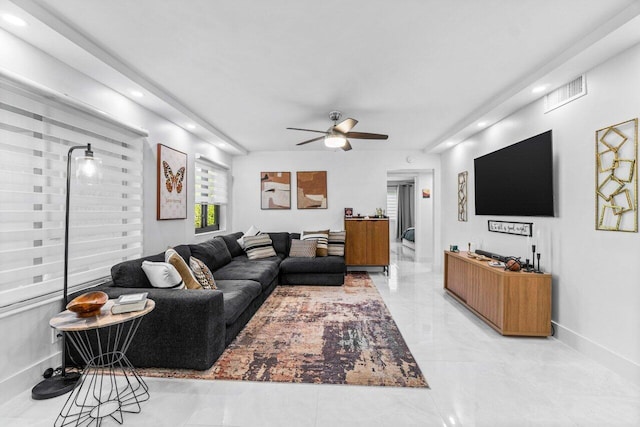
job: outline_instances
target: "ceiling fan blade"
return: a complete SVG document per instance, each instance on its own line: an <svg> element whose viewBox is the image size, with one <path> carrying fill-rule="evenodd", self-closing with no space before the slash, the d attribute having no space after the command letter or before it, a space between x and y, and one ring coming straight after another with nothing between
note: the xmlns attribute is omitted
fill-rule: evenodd
<svg viewBox="0 0 640 427"><path fill-rule="evenodd" d="M350 138L361 139L375 139L384 140L388 139L388 135L371 133L359 132L349 132L344 135Z"/></svg>
<svg viewBox="0 0 640 427"><path fill-rule="evenodd" d="M346 133L350 131L358 122L357 120L351 118L347 118L335 126L334 129L337 130L342 133Z"/></svg>
<svg viewBox="0 0 640 427"><path fill-rule="evenodd" d="M348 140L347 139L343 147L341 147L344 151L348 151L352 149L352 147Z"/></svg>
<svg viewBox="0 0 640 427"><path fill-rule="evenodd" d="M303 145L312 142L324 139L326 137L322 136L320 137L319 137L307 140L296 144L297 145Z"/></svg>
<svg viewBox="0 0 640 427"><path fill-rule="evenodd" d="M326 131L312 130L310 129L296 128L289 127L285 129L292 130L306 131L313 132L327 134L327 132Z"/></svg>

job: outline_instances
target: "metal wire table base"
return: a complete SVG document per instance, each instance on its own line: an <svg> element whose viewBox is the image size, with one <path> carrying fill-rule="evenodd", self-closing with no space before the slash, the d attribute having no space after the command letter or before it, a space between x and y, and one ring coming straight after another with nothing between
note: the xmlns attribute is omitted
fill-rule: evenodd
<svg viewBox="0 0 640 427"><path fill-rule="evenodd" d="M121 424L123 423L123 413L141 413L141 403L149 399L148 387L125 355L142 319L139 317L126 322L91 330L67 332L69 340L80 354L86 364L80 380L67 400L55 422L55 427L70 426L100 426L104 418L109 417Z"/></svg>

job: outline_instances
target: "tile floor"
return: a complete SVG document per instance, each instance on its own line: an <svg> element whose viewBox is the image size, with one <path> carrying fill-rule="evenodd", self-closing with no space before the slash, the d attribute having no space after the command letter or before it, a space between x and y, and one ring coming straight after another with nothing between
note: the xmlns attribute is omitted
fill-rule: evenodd
<svg viewBox="0 0 640 427"><path fill-rule="evenodd" d="M640 388L554 339L501 337L442 291L442 275L433 273L430 265L414 262L411 250L394 245L389 277L377 272L371 274L432 389L412 389L373 387L156 379L147 379L152 398L145 403L141 414L125 414L125 426L395 426L640 426ZM67 396L44 401L31 401L29 389L0 406L0 426L51 426ZM102 426L119 425L108 418Z"/></svg>

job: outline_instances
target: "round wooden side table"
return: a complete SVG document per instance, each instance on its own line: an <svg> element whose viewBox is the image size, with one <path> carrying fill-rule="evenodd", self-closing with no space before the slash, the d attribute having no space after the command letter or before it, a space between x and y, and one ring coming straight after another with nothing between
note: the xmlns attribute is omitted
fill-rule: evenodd
<svg viewBox="0 0 640 427"><path fill-rule="evenodd" d="M154 309L155 305L153 300L148 299L145 308L139 311L114 315L110 312L115 300L110 300L102 307L99 315L86 318L77 317L75 313L65 310L50 320L50 326L66 333L71 343L81 356L85 364L81 378L67 400L55 422L54 426L87 426L91 425L100 426L103 418L110 417L119 423L123 424L123 413L139 413L141 409L140 403L149 399L148 387L125 355L143 317Z"/></svg>

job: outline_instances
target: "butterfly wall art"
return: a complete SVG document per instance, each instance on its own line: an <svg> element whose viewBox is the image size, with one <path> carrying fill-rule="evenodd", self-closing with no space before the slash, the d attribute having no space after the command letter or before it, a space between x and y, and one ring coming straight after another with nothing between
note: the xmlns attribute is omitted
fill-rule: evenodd
<svg viewBox="0 0 640 427"><path fill-rule="evenodd" d="M157 220L186 219L187 215L187 195L186 186L187 154L158 143L157 148Z"/></svg>

